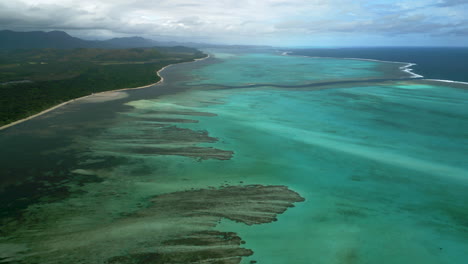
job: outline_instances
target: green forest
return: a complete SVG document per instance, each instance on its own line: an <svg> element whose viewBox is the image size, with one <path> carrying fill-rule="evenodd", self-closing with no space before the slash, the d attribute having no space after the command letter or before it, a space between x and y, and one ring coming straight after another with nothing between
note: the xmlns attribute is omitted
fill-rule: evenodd
<svg viewBox="0 0 468 264"><path fill-rule="evenodd" d="M170 64L190 61L206 56L201 52L193 48L179 47L157 47L155 48L108 49L87 49L83 48L70 50L60 49L37 49L6 51L0 52L0 126L7 124L37 113L53 106L72 99L99 92L124 88L137 87L157 82L160 78L156 75L156 71Z"/></svg>

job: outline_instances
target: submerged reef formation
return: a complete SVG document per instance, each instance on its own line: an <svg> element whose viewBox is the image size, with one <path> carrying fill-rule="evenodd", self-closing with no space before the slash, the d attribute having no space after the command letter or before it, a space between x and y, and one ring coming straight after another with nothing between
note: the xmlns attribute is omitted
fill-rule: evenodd
<svg viewBox="0 0 468 264"><path fill-rule="evenodd" d="M296 202L305 201L300 195L284 186L247 185L223 187L218 189L203 189L173 192L152 197L147 207L103 225L96 226L84 232L58 232L45 229L38 222L38 229L31 234L20 233L16 236L32 236L33 240L40 238L41 243L21 244L10 241L11 245L21 248L20 252L12 250L12 255L4 255L0 263L43 263L105 263L109 264L210 263L222 263L229 264L240 263L242 257L253 255L252 250L240 246L245 243L236 233L216 231L215 226L224 218L250 225L268 223L276 220L277 215L284 212Z"/></svg>
<svg viewBox="0 0 468 264"><path fill-rule="evenodd" d="M226 218L249 225L267 223L276 221L276 215L282 213L295 202L305 201L300 195L284 186L274 186L248 185L246 186L230 186L218 189L204 189L170 193L156 197L152 201L153 205L138 214L138 217L157 214L162 211L165 216L172 215L186 217L193 219L200 217L211 217L213 227L222 218Z"/></svg>
<svg viewBox="0 0 468 264"><path fill-rule="evenodd" d="M221 219L225 218L249 225L267 223L276 221L276 216L284 212L296 202L304 201L303 197L284 186L273 186L250 185L246 186L232 186L219 189L206 189L169 193L154 198L150 207L137 213L134 217L141 218L172 219L176 222L183 222L185 227L177 230L176 235L158 245L154 245L156 252L141 252L108 258L107 263L112 264L147 263L223 263L228 264L240 263L242 257L254 254L251 250L239 247L244 243L239 236L232 232L221 232L212 230ZM193 233L192 229L200 229Z"/></svg>
<svg viewBox="0 0 468 264"><path fill-rule="evenodd" d="M110 131L101 136L100 141L105 143L99 145L94 149L100 151L124 154L149 155L172 155L183 156L203 160L209 159L230 160L235 152L197 145L201 143L214 143L219 139L209 136L207 130L195 130L178 127L174 124L198 123L198 120L181 118L179 116L203 116L207 117L216 116L215 114L202 112L180 111L170 111L164 110L147 112L143 115L133 116L129 126L138 129L129 129Z"/></svg>

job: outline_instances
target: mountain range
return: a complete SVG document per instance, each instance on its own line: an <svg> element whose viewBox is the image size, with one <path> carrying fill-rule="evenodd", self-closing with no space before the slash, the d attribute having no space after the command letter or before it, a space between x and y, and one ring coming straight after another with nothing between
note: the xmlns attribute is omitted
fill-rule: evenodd
<svg viewBox="0 0 468 264"><path fill-rule="evenodd" d="M26 49L33 48L52 48L61 49L84 48L132 48L143 47L166 46L183 46L197 48L224 47L250 47L252 46L236 45L221 45L201 43L166 41L167 42L157 41L136 36L130 37L114 38L100 41L96 40L85 40L71 36L63 31L55 31L45 32L41 31L23 32L19 32L8 30L0 30L0 50Z"/></svg>
<svg viewBox="0 0 468 264"><path fill-rule="evenodd" d="M135 37L115 38L103 41L85 40L71 36L65 32L61 31L56 31L44 32L40 31L24 32L17 32L9 30L2 30L0 33L0 49L6 50L17 49L40 48L56 48L60 49L79 48L119 48L142 47L150 47L160 45L158 42L140 37Z"/></svg>

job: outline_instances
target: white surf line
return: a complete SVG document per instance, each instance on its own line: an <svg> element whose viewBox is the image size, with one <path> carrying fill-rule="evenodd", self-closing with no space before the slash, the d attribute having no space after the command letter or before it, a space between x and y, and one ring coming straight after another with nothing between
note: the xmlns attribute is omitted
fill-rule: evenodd
<svg viewBox="0 0 468 264"><path fill-rule="evenodd" d="M468 82L454 81L450 80L434 79L423 79L429 81L444 82L448 83L463 84L468 84Z"/></svg>
<svg viewBox="0 0 468 264"><path fill-rule="evenodd" d="M410 68L413 66L418 64L414 63L406 62L390 61L378 60L374 59L356 58L343 58L341 59L358 60L364 61L381 62L387 63L402 64L406 64L403 66L399 67L399 69L411 75L411 78L423 78L424 76L417 74L412 71L414 70ZM331 57L326 57L329 58L333 58Z"/></svg>
<svg viewBox="0 0 468 264"><path fill-rule="evenodd" d="M436 79L426 79L421 75L414 73L412 68L411 67L418 64L405 62L388 61L372 59L356 58L348 58L326 57L313 56L295 55L289 55L293 51L287 51L289 52L284 52L280 55L287 56L296 56L300 57L319 58L341 59L361 60L364 61L372 61L379 62L392 63L407 64L399 68L401 69L401 70L408 73L412 75L411 78L424 78L424 79L421 80L429 81L433 81L450 83L461 84L468 84L468 82L454 81L450 80Z"/></svg>
<svg viewBox="0 0 468 264"><path fill-rule="evenodd" d="M417 74L412 71L414 70L410 68L413 66L417 64L414 63L410 63L404 66L400 67L401 70L408 73L412 75L412 78L423 78L424 76Z"/></svg>
<svg viewBox="0 0 468 264"><path fill-rule="evenodd" d="M374 59L356 58L349 58L343 57L345 58L333 57L327 57L315 56L295 55L289 55L290 53L294 53L291 51L286 51L288 52L284 52L280 55L287 56L296 56L300 57L317 58L341 59L350 60L372 61L375 62L393 63L398 64L404 64L406 65L400 67L399 69L411 75L411 78L423 78L424 76L417 74L412 71L414 70L410 68L413 66L418 64L414 63L404 62L390 61L378 60Z"/></svg>
<svg viewBox="0 0 468 264"><path fill-rule="evenodd" d="M68 104L72 102L80 100L97 95L102 95L106 93L116 92L130 90L135 90L139 89L148 88L163 83L164 79L160 74L162 71L171 66L178 64L190 63L207 59L210 57L209 53L206 57L198 59L194 59L194 61L185 62L181 63L176 63L168 65L162 68L156 72L157 76L161 79L157 82L152 84L131 88L126 88L95 93L81 97L72 99L68 101L59 104L33 115L13 122L0 127L0 131L13 126L24 122L45 114L58 108Z"/></svg>

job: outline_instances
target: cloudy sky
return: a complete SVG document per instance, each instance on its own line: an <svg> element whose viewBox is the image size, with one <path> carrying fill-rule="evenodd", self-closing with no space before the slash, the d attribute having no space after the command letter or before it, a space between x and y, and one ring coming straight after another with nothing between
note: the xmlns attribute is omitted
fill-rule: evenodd
<svg viewBox="0 0 468 264"><path fill-rule="evenodd" d="M262 44L288 46L342 46L423 45L468 46L468 0L279 0L85 0L8 0L0 2L0 29L8 29L21 31L40 30L63 30L74 36L90 39L101 39L113 37L138 35L154 39L221 43L232 44Z"/></svg>

